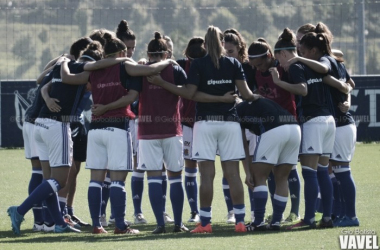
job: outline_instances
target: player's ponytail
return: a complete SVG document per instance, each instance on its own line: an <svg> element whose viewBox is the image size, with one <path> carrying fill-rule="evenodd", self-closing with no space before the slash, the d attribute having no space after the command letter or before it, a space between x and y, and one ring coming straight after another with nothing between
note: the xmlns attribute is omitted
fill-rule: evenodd
<svg viewBox="0 0 380 250"><path fill-rule="evenodd" d="M121 20L117 28L116 33L117 38L118 38L123 41L128 40L136 40L136 37L134 33L129 27L128 22L125 20Z"/></svg>
<svg viewBox="0 0 380 250"><path fill-rule="evenodd" d="M87 59L92 60L98 61L98 60L102 59L103 55L103 48L100 42L96 41L94 41L88 45L81 55L81 58L85 60Z"/></svg>
<svg viewBox="0 0 380 250"><path fill-rule="evenodd" d="M285 28L283 32L279 37L277 43L275 44L274 53L278 53L282 50L286 50L292 52L296 52L296 39L295 35L289 28Z"/></svg>
<svg viewBox="0 0 380 250"><path fill-rule="evenodd" d="M205 44L207 51L210 56L213 63L216 68L219 69L219 60L225 53L224 49L222 45L223 38L223 34L222 33L218 27L210 26L209 27L205 36Z"/></svg>
<svg viewBox="0 0 380 250"><path fill-rule="evenodd" d="M126 45L119 39L113 36L111 33L107 32L103 35L103 36L105 40L104 51L105 57L108 57L113 56L119 52L124 50L126 49Z"/></svg>
<svg viewBox="0 0 380 250"><path fill-rule="evenodd" d="M166 53L168 49L167 46L166 42L161 34L161 33L156 31L154 34L154 39L151 40L148 45L147 52L150 56L159 55L162 57L164 53Z"/></svg>

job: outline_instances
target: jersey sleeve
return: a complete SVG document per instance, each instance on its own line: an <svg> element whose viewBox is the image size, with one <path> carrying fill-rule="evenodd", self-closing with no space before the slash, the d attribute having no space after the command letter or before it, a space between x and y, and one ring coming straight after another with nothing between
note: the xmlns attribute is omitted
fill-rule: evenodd
<svg viewBox="0 0 380 250"><path fill-rule="evenodd" d="M187 84L192 84L198 86L200 85L200 70L199 59L195 59L191 64L188 76L187 77Z"/></svg>
<svg viewBox="0 0 380 250"><path fill-rule="evenodd" d="M127 81L127 89L130 90L134 90L138 92L141 92L142 90L142 85L143 85L142 81L142 77L140 76L130 76L128 80Z"/></svg>
<svg viewBox="0 0 380 250"><path fill-rule="evenodd" d="M234 59L235 72L234 79L237 80L242 80L246 81L246 76L245 78L244 70L241 64L238 60Z"/></svg>
<svg viewBox="0 0 380 250"><path fill-rule="evenodd" d="M288 74L289 72L288 78L289 76L289 83L293 84L306 83L305 74L304 75L304 70L301 64L299 64L295 63L297 64L293 64L289 67Z"/></svg>
<svg viewBox="0 0 380 250"><path fill-rule="evenodd" d="M327 58L323 56L323 57L320 58L319 62L324 65L328 67L328 73L326 74L332 74L332 67L331 63Z"/></svg>
<svg viewBox="0 0 380 250"><path fill-rule="evenodd" d="M173 65L173 70L175 85L185 85L187 80L187 76L184 70L180 67L176 65Z"/></svg>

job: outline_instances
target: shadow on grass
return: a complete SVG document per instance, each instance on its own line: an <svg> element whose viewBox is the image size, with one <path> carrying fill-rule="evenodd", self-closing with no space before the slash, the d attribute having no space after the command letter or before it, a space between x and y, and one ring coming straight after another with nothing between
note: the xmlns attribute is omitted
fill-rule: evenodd
<svg viewBox="0 0 380 250"><path fill-rule="evenodd" d="M166 225L166 229L167 233L159 235L155 235L150 232L155 229L155 225L140 225L132 228L140 230L140 234L136 235L117 235L113 234L113 228L109 227L105 228L108 232L108 234L96 235L91 234L92 227L82 228L82 233L77 234L73 233L67 234L41 233L34 232L31 230L22 230L20 236L14 235L12 231L0 231L0 243L34 243L39 242L43 243L66 242L96 242L100 241L104 242L127 241L139 241L163 239L195 238L201 238L205 237L209 238L232 237L243 237L267 234L274 234L288 232L294 232L286 230L276 231L268 231L240 233L234 233L234 225L220 224L213 224L213 233L209 234L192 234L188 232L178 233L172 233L174 225ZM188 226L190 230L194 228L194 225Z"/></svg>

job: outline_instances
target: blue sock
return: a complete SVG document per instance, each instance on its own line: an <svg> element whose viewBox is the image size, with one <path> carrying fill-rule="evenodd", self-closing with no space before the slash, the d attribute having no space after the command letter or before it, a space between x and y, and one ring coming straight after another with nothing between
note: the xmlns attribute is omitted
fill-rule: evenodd
<svg viewBox="0 0 380 250"><path fill-rule="evenodd" d="M47 198L46 199L46 204L49 211L56 225L62 226L66 226L66 224L64 220L63 219L62 212L60 209L57 193L54 193Z"/></svg>
<svg viewBox="0 0 380 250"><path fill-rule="evenodd" d="M167 186L167 178L166 171L162 171L162 198L163 202L162 200L163 212L167 211L166 210L166 202Z"/></svg>
<svg viewBox="0 0 380 250"><path fill-rule="evenodd" d="M75 215L74 214L74 208L69 206L68 206L66 207L67 209L67 214L69 214L71 216Z"/></svg>
<svg viewBox="0 0 380 250"><path fill-rule="evenodd" d="M340 217L342 208L341 198L340 189L340 185L336 178L334 174L330 174L330 178L333 186L333 207L332 214L337 217Z"/></svg>
<svg viewBox="0 0 380 250"><path fill-rule="evenodd" d="M344 166L339 166L332 168L334 169L334 173L337 179L340 183L342 192L342 195L344 199L344 207L346 216L350 218L356 218L356 207L355 209L356 201L356 186L351 174L350 167L349 165L342 165Z"/></svg>
<svg viewBox="0 0 380 250"><path fill-rule="evenodd" d="M102 182L99 182L91 180L89 184L88 193L88 203L91 217L92 221L92 226L95 227L99 227L101 226L100 222L102 199L101 194L102 196Z"/></svg>
<svg viewBox="0 0 380 250"><path fill-rule="evenodd" d="M230 188L227 179L223 177L222 179L223 189L224 196L228 211L228 212L233 211L233 205L230 193Z"/></svg>
<svg viewBox="0 0 380 250"><path fill-rule="evenodd" d="M110 191L110 198L111 206L115 220L115 225L118 229L123 230L127 229L126 228L124 217L125 217L126 201L125 181L113 181L111 182Z"/></svg>
<svg viewBox="0 0 380 250"><path fill-rule="evenodd" d="M37 187L34 190L28 197L17 209L18 213L21 215L25 215L31 208L45 200L50 196L54 194L60 190L61 188L58 182L54 179L50 179L46 180L42 180L44 181Z"/></svg>
<svg viewBox="0 0 380 250"><path fill-rule="evenodd" d="M305 207L305 215L304 219L305 223L310 224L314 222L315 220L315 216L316 202L318 195L318 186L317 171L311 168L306 166L302 166L302 173L304 180L304 185Z"/></svg>
<svg viewBox="0 0 380 250"><path fill-rule="evenodd" d="M182 176L177 176L175 177L169 177L170 189L170 197L172 205L173 212L175 225L177 225L181 226L182 224L182 216L184 200L184 192L182 182Z"/></svg>
<svg viewBox="0 0 380 250"><path fill-rule="evenodd" d="M101 211L101 215L105 215L106 214L106 210L110 194L110 188L111 182L110 177L108 172L107 175L103 183L102 188L102 202Z"/></svg>
<svg viewBox="0 0 380 250"><path fill-rule="evenodd" d="M271 224L280 223L282 219L283 213L285 210L288 197L278 196L280 195L275 194L274 196L272 206L273 204L273 215L272 219Z"/></svg>
<svg viewBox="0 0 380 250"><path fill-rule="evenodd" d="M255 202L254 201L255 210L254 208L255 219L253 223L255 225L259 225L264 221L265 209L268 197L268 187L263 185L259 186L256 186L253 191L253 195Z"/></svg>
<svg viewBox="0 0 380 250"><path fill-rule="evenodd" d="M33 168L31 178L29 182L28 191L29 196L34 190L37 187L41 184L43 179L42 170L40 169ZM42 202L38 203L35 204L37 205L33 207L34 223L41 224L43 223L43 213Z"/></svg>
<svg viewBox="0 0 380 250"><path fill-rule="evenodd" d="M211 211L211 207L204 207L202 208L201 206L200 211L200 216L201 224L204 228L207 224L211 223L212 212Z"/></svg>
<svg viewBox="0 0 380 250"><path fill-rule="evenodd" d="M187 196L188 201L190 206L191 212L194 212L199 213L198 208L198 194L197 177L196 179L198 169L196 168L185 168L185 188Z"/></svg>
<svg viewBox="0 0 380 250"><path fill-rule="evenodd" d="M272 171L271 171L268 177L267 184L268 182L268 187L270 195L270 197L273 204L273 199L275 192L276 187L274 175Z"/></svg>
<svg viewBox="0 0 380 250"><path fill-rule="evenodd" d="M143 191L144 187L144 172L142 173L134 171L132 174L131 183L131 187L132 197L134 209L134 214L136 215L140 213L142 213L142 208L141 208Z"/></svg>
<svg viewBox="0 0 380 250"><path fill-rule="evenodd" d="M48 225L49 226L54 225L54 221L47 207L45 199L42 203L43 205L43 218L44 224Z"/></svg>
<svg viewBox="0 0 380 250"><path fill-rule="evenodd" d="M315 211L319 213L323 213L323 203L321 197L320 189L319 188L319 184L318 186L318 194L316 202L316 206Z"/></svg>
<svg viewBox="0 0 380 250"><path fill-rule="evenodd" d="M253 189L252 191L249 187L248 190L249 198L250 200L251 212L254 212L254 202Z"/></svg>
<svg viewBox="0 0 380 250"><path fill-rule="evenodd" d="M333 194L333 189L331 180L328 171L328 165L324 166L318 164L317 176L320 189L322 202L323 206L323 218L326 222L327 221L331 219L332 210Z"/></svg>
<svg viewBox="0 0 380 250"><path fill-rule="evenodd" d="M242 222L243 223L244 223L245 211L245 205L243 204L239 204L237 205L233 205L233 209L235 216L236 221L235 223L237 226L237 224Z"/></svg>
<svg viewBox="0 0 380 250"><path fill-rule="evenodd" d="M165 225L163 215L163 204L162 206L163 201L162 196L163 196L162 189L162 181L163 183L162 177L148 177L149 197L150 201L157 223L158 226L163 226Z"/></svg>
<svg viewBox="0 0 380 250"><path fill-rule="evenodd" d="M67 211L66 212L66 208L67 198L58 196L59 204L62 215L65 215Z"/></svg>
<svg viewBox="0 0 380 250"><path fill-rule="evenodd" d="M289 192L291 200L291 208L290 212L295 214L298 216L299 216L299 212L301 189L301 185L299 176L297 170L297 168L293 168L295 169L292 169L289 175L288 180Z"/></svg>

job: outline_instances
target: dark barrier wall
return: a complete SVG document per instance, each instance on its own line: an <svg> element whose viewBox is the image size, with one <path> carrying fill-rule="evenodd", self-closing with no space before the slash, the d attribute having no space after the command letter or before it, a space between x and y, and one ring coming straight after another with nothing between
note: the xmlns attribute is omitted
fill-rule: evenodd
<svg viewBox="0 0 380 250"><path fill-rule="evenodd" d="M0 84L0 119L1 123L0 130L0 147L23 147L22 129L24 114L33 101L37 87L35 81L2 81ZM351 95L351 111L357 124L357 141L380 141L380 76L353 76L356 86ZM85 117L90 117L89 105L85 113Z"/></svg>

